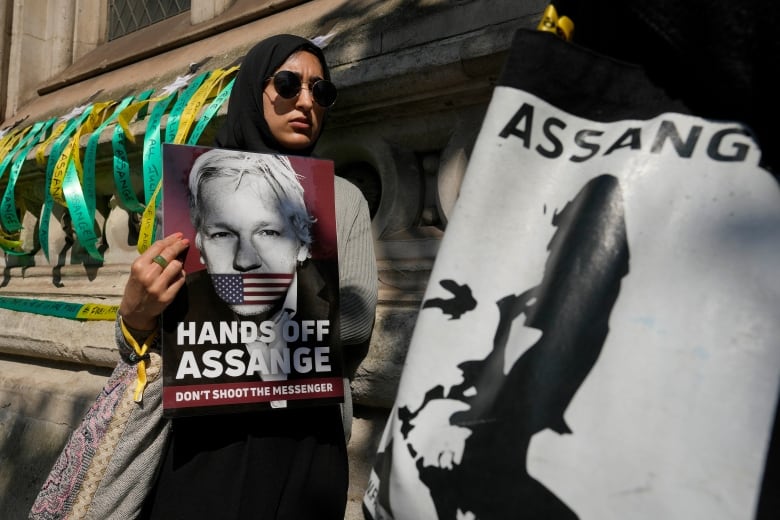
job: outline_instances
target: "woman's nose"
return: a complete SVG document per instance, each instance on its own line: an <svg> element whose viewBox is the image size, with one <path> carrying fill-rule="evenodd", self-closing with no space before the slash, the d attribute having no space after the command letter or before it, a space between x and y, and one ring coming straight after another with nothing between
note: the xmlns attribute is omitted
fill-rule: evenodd
<svg viewBox="0 0 780 520"><path fill-rule="evenodd" d="M234 267L238 272L249 271L261 267L262 263L260 256L257 251L252 245L250 241L239 239L238 246L234 258Z"/></svg>
<svg viewBox="0 0 780 520"><path fill-rule="evenodd" d="M307 85L302 85L296 101L296 107L300 109L309 110L312 108L314 102L312 93L310 89Z"/></svg>

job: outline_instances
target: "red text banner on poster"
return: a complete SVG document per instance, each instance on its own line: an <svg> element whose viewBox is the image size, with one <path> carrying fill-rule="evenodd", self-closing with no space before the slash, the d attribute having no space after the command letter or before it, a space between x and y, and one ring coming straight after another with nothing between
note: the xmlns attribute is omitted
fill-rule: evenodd
<svg viewBox="0 0 780 520"><path fill-rule="evenodd" d="M292 381L251 382L213 385L193 385L164 388L164 400L172 408L182 408L219 405L246 404L284 400L312 399L325 398L338 398L343 397L343 388L341 379L332 377Z"/></svg>

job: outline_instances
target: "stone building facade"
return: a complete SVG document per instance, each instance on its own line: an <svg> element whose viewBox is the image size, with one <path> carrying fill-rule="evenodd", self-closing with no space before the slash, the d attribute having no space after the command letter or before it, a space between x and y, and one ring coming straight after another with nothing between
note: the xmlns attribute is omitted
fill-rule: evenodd
<svg viewBox="0 0 780 520"><path fill-rule="evenodd" d="M149 89L160 89L186 74L195 63L203 70L226 67L238 60L259 39L282 32L329 39L325 52L341 92L316 153L334 160L337 174L351 180L364 192L371 208L380 283L379 304L372 343L352 382L357 414L350 443L351 483L347 518L360 518L360 502L376 445L393 398L421 298L487 104L515 30L535 27L547 2L534 0L195 0L182 13L109 41L106 35L112 14L109 0L4 0L0 10L0 131L67 114L89 102L113 100ZM0 313L0 495L0 510L5 518L23 518L66 439L104 383L117 358L111 321L77 321L1 308ZM18 238L28 255L4 255L0 297L117 304L136 251L140 217L117 202L109 131L100 137L96 158L96 220L103 263L90 257L75 237L67 209L54 205L47 238L47 257L38 234L49 149L39 163L32 150L23 163L13 192L22 229ZM224 105L203 133L200 144L210 144L224 114ZM130 124L137 143L142 143L148 119ZM128 145L130 165L140 162L141 147ZM8 188L9 173L0 176L2 195Z"/></svg>

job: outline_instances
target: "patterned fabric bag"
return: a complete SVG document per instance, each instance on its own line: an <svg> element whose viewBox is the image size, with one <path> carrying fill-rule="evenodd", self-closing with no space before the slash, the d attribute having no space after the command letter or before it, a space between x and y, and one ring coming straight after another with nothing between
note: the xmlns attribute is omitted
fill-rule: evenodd
<svg viewBox="0 0 780 520"><path fill-rule="evenodd" d="M132 359L120 361L97 398L71 436L53 467L31 509L29 518L34 520L134 518L139 514L144 500L153 485L169 429L169 422L162 419L161 399L162 381L160 374L161 360L158 352L151 352L144 362L147 383L140 403L134 398L138 370Z"/></svg>

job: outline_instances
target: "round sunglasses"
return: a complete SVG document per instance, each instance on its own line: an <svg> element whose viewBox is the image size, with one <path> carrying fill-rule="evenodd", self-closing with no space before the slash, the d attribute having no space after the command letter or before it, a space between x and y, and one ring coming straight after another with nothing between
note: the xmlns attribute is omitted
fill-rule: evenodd
<svg viewBox="0 0 780 520"><path fill-rule="evenodd" d="M282 70L276 73L267 80L273 80L274 88L280 96L286 99L291 99L298 96L303 86L299 75L291 71ZM324 108L330 107L335 103L337 96L337 87L331 82L324 79L320 79L311 83L307 87L316 103Z"/></svg>

